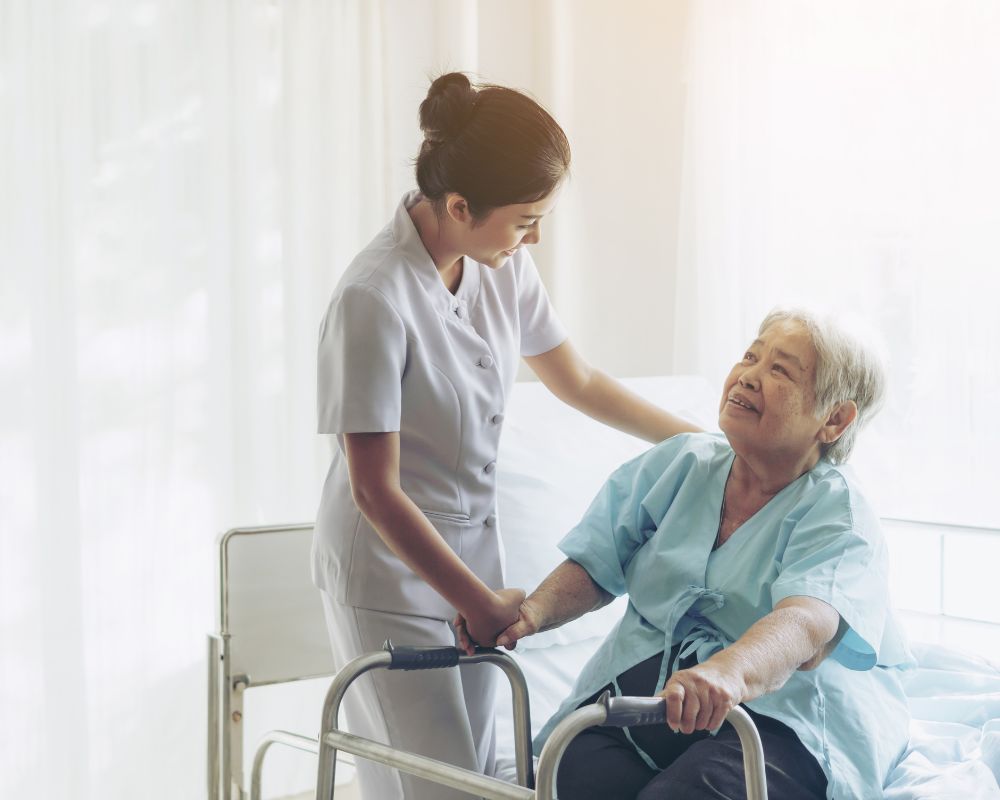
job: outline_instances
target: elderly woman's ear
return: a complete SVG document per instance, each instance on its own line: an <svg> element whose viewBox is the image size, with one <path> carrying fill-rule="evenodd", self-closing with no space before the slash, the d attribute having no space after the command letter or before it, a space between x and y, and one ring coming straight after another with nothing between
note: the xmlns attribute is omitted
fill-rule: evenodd
<svg viewBox="0 0 1000 800"><path fill-rule="evenodd" d="M847 400L835 406L818 432L818 439L823 444L829 445L836 442L856 419L858 414L857 404L852 400Z"/></svg>

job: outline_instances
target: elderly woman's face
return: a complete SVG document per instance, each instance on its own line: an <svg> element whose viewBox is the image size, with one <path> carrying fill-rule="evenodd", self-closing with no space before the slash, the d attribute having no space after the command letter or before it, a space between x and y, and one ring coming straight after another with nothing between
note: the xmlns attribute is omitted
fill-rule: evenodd
<svg viewBox="0 0 1000 800"><path fill-rule="evenodd" d="M734 446L750 447L759 452L773 451L789 455L804 455L814 446L818 447L817 436L823 424L814 416L815 406L814 382L817 356L808 331L798 323L782 322L770 326L749 347L741 360L734 366L726 380L720 407L719 425Z"/></svg>

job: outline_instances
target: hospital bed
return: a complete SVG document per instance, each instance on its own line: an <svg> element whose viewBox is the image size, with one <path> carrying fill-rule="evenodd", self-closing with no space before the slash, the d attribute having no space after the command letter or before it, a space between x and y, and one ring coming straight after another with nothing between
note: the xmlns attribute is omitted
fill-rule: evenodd
<svg viewBox="0 0 1000 800"><path fill-rule="evenodd" d="M268 735L254 765L250 761L251 748L243 748L242 694L254 686L333 673L321 605L308 577L309 525L232 531L220 540L220 628L210 637L209 786L211 800L249 797L251 782L245 776L261 770L267 748L277 743L317 753L322 695L316 697L315 726L301 734L279 732ZM643 451L645 444L600 425L567 408L537 383L517 384L508 404L498 463L499 517L507 555L507 585L533 589L561 559L555 543L579 519L594 494L614 467ZM919 666L904 679L913 717L910 748L890 775L885 794L886 800L1000 800L1000 671L989 659L917 640L913 645ZM579 669L625 610L621 599L562 627L522 640L512 655L528 686L532 734L548 719L569 690ZM718 393L699 377L635 378L626 382L642 395L707 427L714 427ZM498 775L516 783L515 716L511 694L498 693Z"/></svg>

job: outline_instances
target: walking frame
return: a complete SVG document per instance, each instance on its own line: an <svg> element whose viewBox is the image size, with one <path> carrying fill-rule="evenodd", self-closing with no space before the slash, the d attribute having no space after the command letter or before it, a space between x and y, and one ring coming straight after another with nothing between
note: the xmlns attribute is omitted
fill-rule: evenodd
<svg viewBox="0 0 1000 800"><path fill-rule="evenodd" d="M569 714L554 729L540 755L536 782L531 754L529 702L526 683L520 668L512 657L495 649L478 648L473 655L467 655L453 647L394 647L387 641L383 651L364 654L352 660L336 675L326 695L318 744L319 765L316 800L334 800L337 753L341 751L389 766L430 781L464 791L487 800L554 800L556 776L561 758L573 738L587 728L599 725L623 727L666 723L666 708L664 699L645 697L611 697L607 691L593 704L582 707ZM476 663L492 663L504 672L511 684L513 705L517 785L347 733L338 727L340 706L345 693L354 680L372 669L408 670L445 668ZM742 746L748 800L767 800L762 744L756 726L745 710L736 706L725 717L736 730ZM268 743L264 742L255 757L251 785L251 800L260 800L260 771Z"/></svg>

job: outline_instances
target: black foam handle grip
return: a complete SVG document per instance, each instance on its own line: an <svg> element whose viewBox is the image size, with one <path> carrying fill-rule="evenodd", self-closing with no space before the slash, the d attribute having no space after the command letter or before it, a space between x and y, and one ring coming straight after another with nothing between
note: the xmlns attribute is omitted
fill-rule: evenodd
<svg viewBox="0 0 1000 800"><path fill-rule="evenodd" d="M606 700L607 718L603 724L609 726L623 727L662 724L666 723L666 703L663 698L647 697L617 697Z"/></svg>
<svg viewBox="0 0 1000 800"><path fill-rule="evenodd" d="M434 647L400 646L391 649L391 661L387 668L391 670L412 670L446 668L457 666L459 662L460 651L455 647Z"/></svg>

